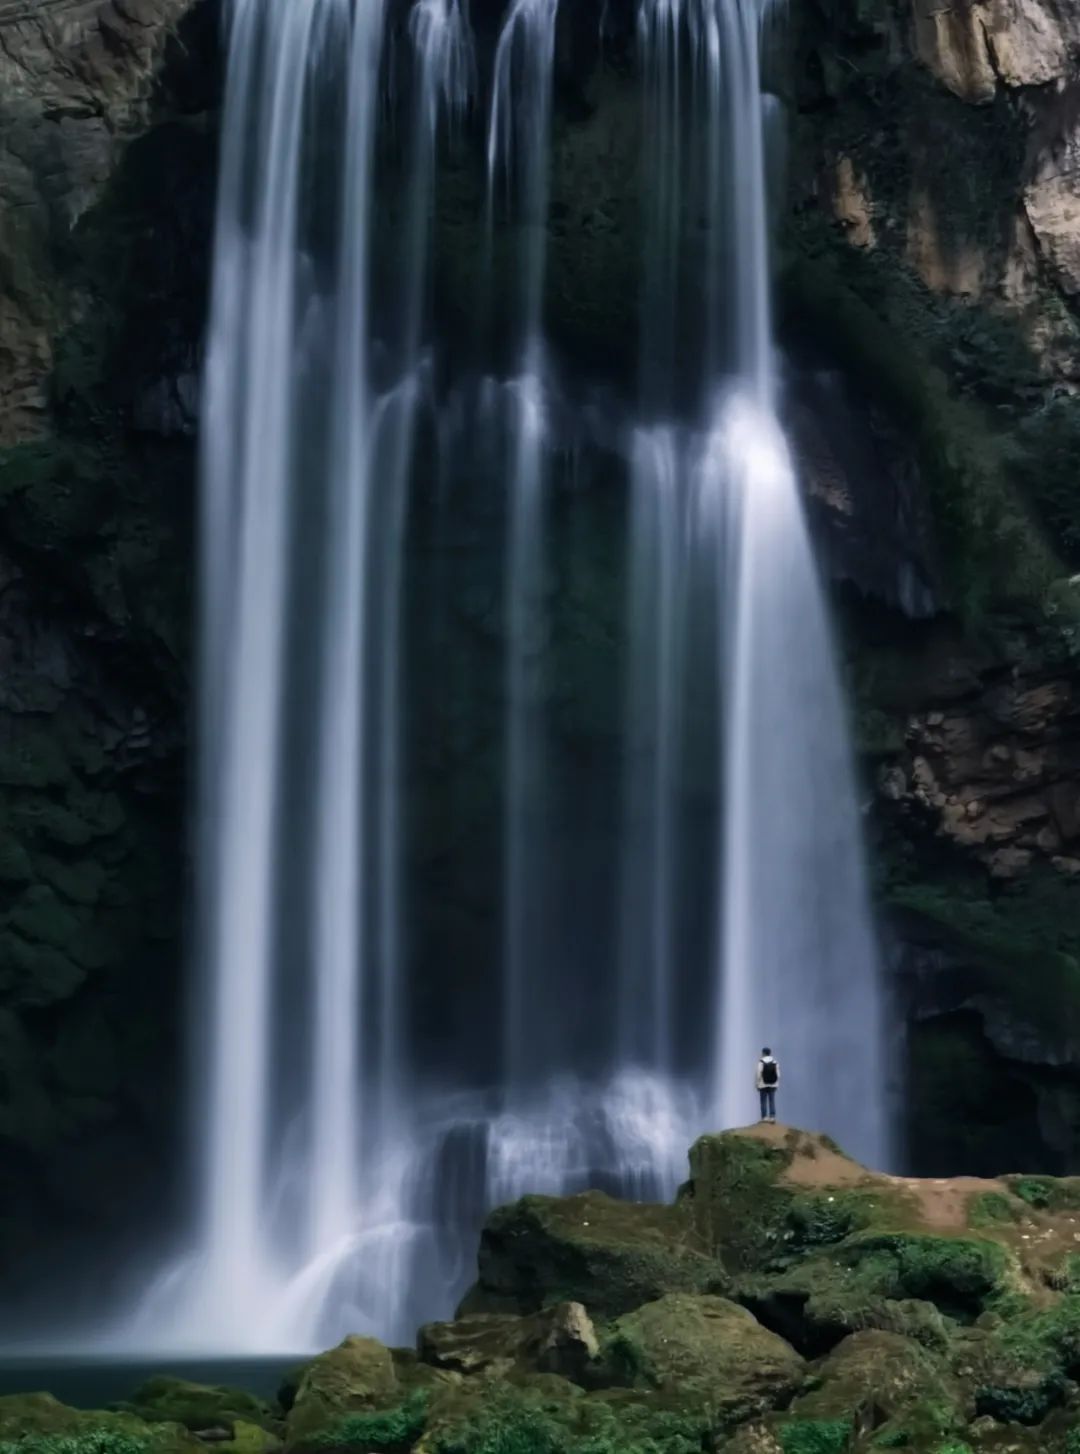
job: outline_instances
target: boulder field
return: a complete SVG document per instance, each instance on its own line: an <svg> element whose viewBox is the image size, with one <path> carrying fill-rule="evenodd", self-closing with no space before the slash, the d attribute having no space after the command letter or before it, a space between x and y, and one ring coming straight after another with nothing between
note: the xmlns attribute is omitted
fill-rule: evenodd
<svg viewBox="0 0 1080 1454"><path fill-rule="evenodd" d="M239 1391L156 1377L107 1412L73 1411L43 1392L0 1399L0 1454L316 1454L781 1454L836 1454L898 1449L927 1454L1080 1454L1080 1179L1019 1176L922 1180L874 1174L847 1158L829 1139L780 1126L762 1126L701 1138L690 1151L690 1176L672 1207L620 1202L594 1191L564 1198L531 1196L491 1214L481 1238L477 1280L453 1320L421 1327L414 1350L393 1349L356 1335L296 1370L271 1403Z"/></svg>

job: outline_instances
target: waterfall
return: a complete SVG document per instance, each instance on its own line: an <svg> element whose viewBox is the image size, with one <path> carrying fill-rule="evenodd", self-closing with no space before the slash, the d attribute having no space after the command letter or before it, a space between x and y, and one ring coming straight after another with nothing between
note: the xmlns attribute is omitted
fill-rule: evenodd
<svg viewBox="0 0 1080 1454"><path fill-rule="evenodd" d="M877 1165L887 1159L881 981L865 876L850 740L821 584L818 580L793 464L779 422L769 303L769 250L761 38L771 0L642 0L639 23L648 107L646 262L643 320L642 409L633 452L631 548L632 710L638 734L628 760L623 975L660 1027L670 1025L674 925L679 919L677 832L680 770L695 650L687 601L712 592L717 610L716 766L724 817L718 845L709 1102L718 1125L742 1124L756 1114L752 1072L762 1046L772 1046L785 1066L782 1105L794 1105L799 1122L832 1133L852 1152ZM696 198L708 221L706 253L696 255L686 198ZM673 416L679 396L696 401L681 433ZM638 1056L665 1055L663 1028L651 1046L635 1046Z"/></svg>
<svg viewBox="0 0 1080 1454"><path fill-rule="evenodd" d="M735 84L736 201L741 224L735 251L739 374L735 388L715 406L702 469L709 490L721 476L730 549L723 600L726 627L721 645L727 670L721 953L722 982L715 1049L715 1101L725 1124L739 1123L757 1054L766 1044L784 1059L784 1100L798 1108L800 1124L827 1131L869 1166L887 1165L889 1149L885 1096L888 1083L880 968L866 877L849 726L838 677L827 610L805 522L793 461L774 412L775 394L768 296L764 115L759 79L760 1L743 0L729 15L730 50L741 62Z"/></svg>
<svg viewBox="0 0 1080 1454"><path fill-rule="evenodd" d="M542 951L545 911L542 800L544 773L536 658L543 627L543 492L546 449L546 361L541 328L546 257L551 105L558 0L512 0L497 43L488 142L488 228L493 226L497 190L503 192L520 235L515 258L517 312L512 325L519 372L495 403L509 408L508 512L505 610L507 646L505 787L506 819L504 930L504 1079L508 1099L519 1102L544 1060L545 1045L537 1037L542 1011L533 997L545 970Z"/></svg>
<svg viewBox="0 0 1080 1454"><path fill-rule="evenodd" d="M357 1330L408 1341L419 1321L448 1314L467 1285L479 1225L490 1206L528 1192L566 1193L592 1185L643 1199L673 1195L694 1133L751 1119L755 1055L771 1042L784 1066L782 1105L876 1163L886 1158L879 985L844 704L792 460L783 435L769 311L767 197L760 40L766 0L638 0L644 130L644 260L638 395L603 447L626 456L629 663L622 712L623 827L618 891L594 912L611 942L610 963L582 986L590 946L554 887L552 821L575 832L574 805L559 801L549 691L553 503L591 414L574 381L561 380L544 329L558 0L508 0L494 46L490 112L481 139L488 219L477 375L461 378L431 330L432 226L442 144L463 130L481 86L466 0L233 0L203 439L202 641L198 971L203 990L196 1058L199 1216L193 1250L167 1271L120 1342L162 1347L304 1350ZM501 951L472 971L496 1010L451 1057L418 1027L407 860L409 521L425 469L439 476L437 526L451 531L461 479L477 478L502 501L502 806ZM494 1075L474 1065L495 1039Z"/></svg>
<svg viewBox="0 0 1080 1454"><path fill-rule="evenodd" d="M294 370L304 269L300 245L299 193L306 95L321 62L320 31L331 7L310 1L286 7L266 7L257 0L237 0L233 14L203 437L203 775L200 793L201 937L207 997L206 1090L200 1137L203 1148L205 1287L214 1319L226 1338L246 1316L242 1304L265 1286L269 1274L264 1219L271 1135L269 1085L282 739L281 701L286 689L286 607L290 585L289 553L296 432Z"/></svg>
<svg viewBox="0 0 1080 1454"><path fill-rule="evenodd" d="M400 1086L406 1060L400 939L400 592L406 494L425 370L422 328L435 149L440 120L461 117L472 87L472 45L459 0L418 0L407 21L415 105L409 159L408 260L395 310L396 336L385 393L373 388L370 260L376 141L386 14L373 0L233 0L203 432L203 504L199 951L208 1042L196 1041L202 1095L195 1127L203 1208L195 1250L170 1269L117 1341L227 1350L305 1348L355 1327L407 1335L426 1231L412 1219L416 1172L401 1153L414 1131L414 1106Z"/></svg>

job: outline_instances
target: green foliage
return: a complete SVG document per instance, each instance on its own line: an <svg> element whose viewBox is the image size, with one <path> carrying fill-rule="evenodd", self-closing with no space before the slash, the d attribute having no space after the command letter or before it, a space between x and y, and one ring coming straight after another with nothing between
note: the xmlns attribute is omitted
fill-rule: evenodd
<svg viewBox="0 0 1080 1454"><path fill-rule="evenodd" d="M428 1412L429 1390L417 1389L412 1392L402 1404L388 1409L354 1413L348 1415L332 1427L322 1432L311 1441L313 1446L339 1448L357 1447L366 1450L405 1450L411 1447L424 1431Z"/></svg>
<svg viewBox="0 0 1080 1454"><path fill-rule="evenodd" d="M130 1434L106 1429L100 1429L76 1433L29 1433L14 1441L0 1441L0 1454L151 1454L160 1442L148 1428L146 1438L135 1437Z"/></svg>
<svg viewBox="0 0 1080 1454"><path fill-rule="evenodd" d="M435 1431L431 1446L434 1454L699 1454L712 1427L706 1416L645 1401L625 1399L616 1403L597 1398L556 1400L529 1390L500 1387L463 1418Z"/></svg>
<svg viewBox="0 0 1080 1454"><path fill-rule="evenodd" d="M1049 1178L1033 1177L1019 1177L1012 1184L1012 1188L1015 1194L1031 1206L1040 1209L1049 1208L1052 1192L1052 1184Z"/></svg>
<svg viewBox="0 0 1080 1454"><path fill-rule="evenodd" d="M785 1425L778 1431L783 1454L840 1454L851 1447L853 1428L847 1419L833 1420L799 1420Z"/></svg>

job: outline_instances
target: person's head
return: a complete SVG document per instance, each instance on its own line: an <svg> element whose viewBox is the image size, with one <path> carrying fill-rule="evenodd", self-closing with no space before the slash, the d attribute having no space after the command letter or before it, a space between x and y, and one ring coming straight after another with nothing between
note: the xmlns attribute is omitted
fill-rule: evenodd
<svg viewBox="0 0 1080 1454"><path fill-rule="evenodd" d="M762 1052L763 1057L771 1057L772 1052L770 1048L766 1046L767 1047L763 1047Z"/></svg>

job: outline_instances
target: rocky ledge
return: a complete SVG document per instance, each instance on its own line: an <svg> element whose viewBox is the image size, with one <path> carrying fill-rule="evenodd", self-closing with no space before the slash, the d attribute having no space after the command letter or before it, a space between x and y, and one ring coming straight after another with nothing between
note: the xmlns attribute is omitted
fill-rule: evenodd
<svg viewBox="0 0 1080 1454"><path fill-rule="evenodd" d="M207 1447L244 1454L333 1450L400 1454L814 1454L903 1448L922 1454L1079 1454L1080 1425L1080 1180L1022 1176L921 1181L873 1174L844 1156L829 1139L774 1125L702 1138L690 1152L691 1176L672 1208L620 1202L594 1191L562 1199L533 1196L493 1213L481 1237L478 1281L454 1320L421 1328L415 1350L397 1350L355 1335L295 1372L272 1404L238 1391L156 1378L109 1412L75 1411L40 1393L0 1400L1 1454L196 1454Z"/></svg>

